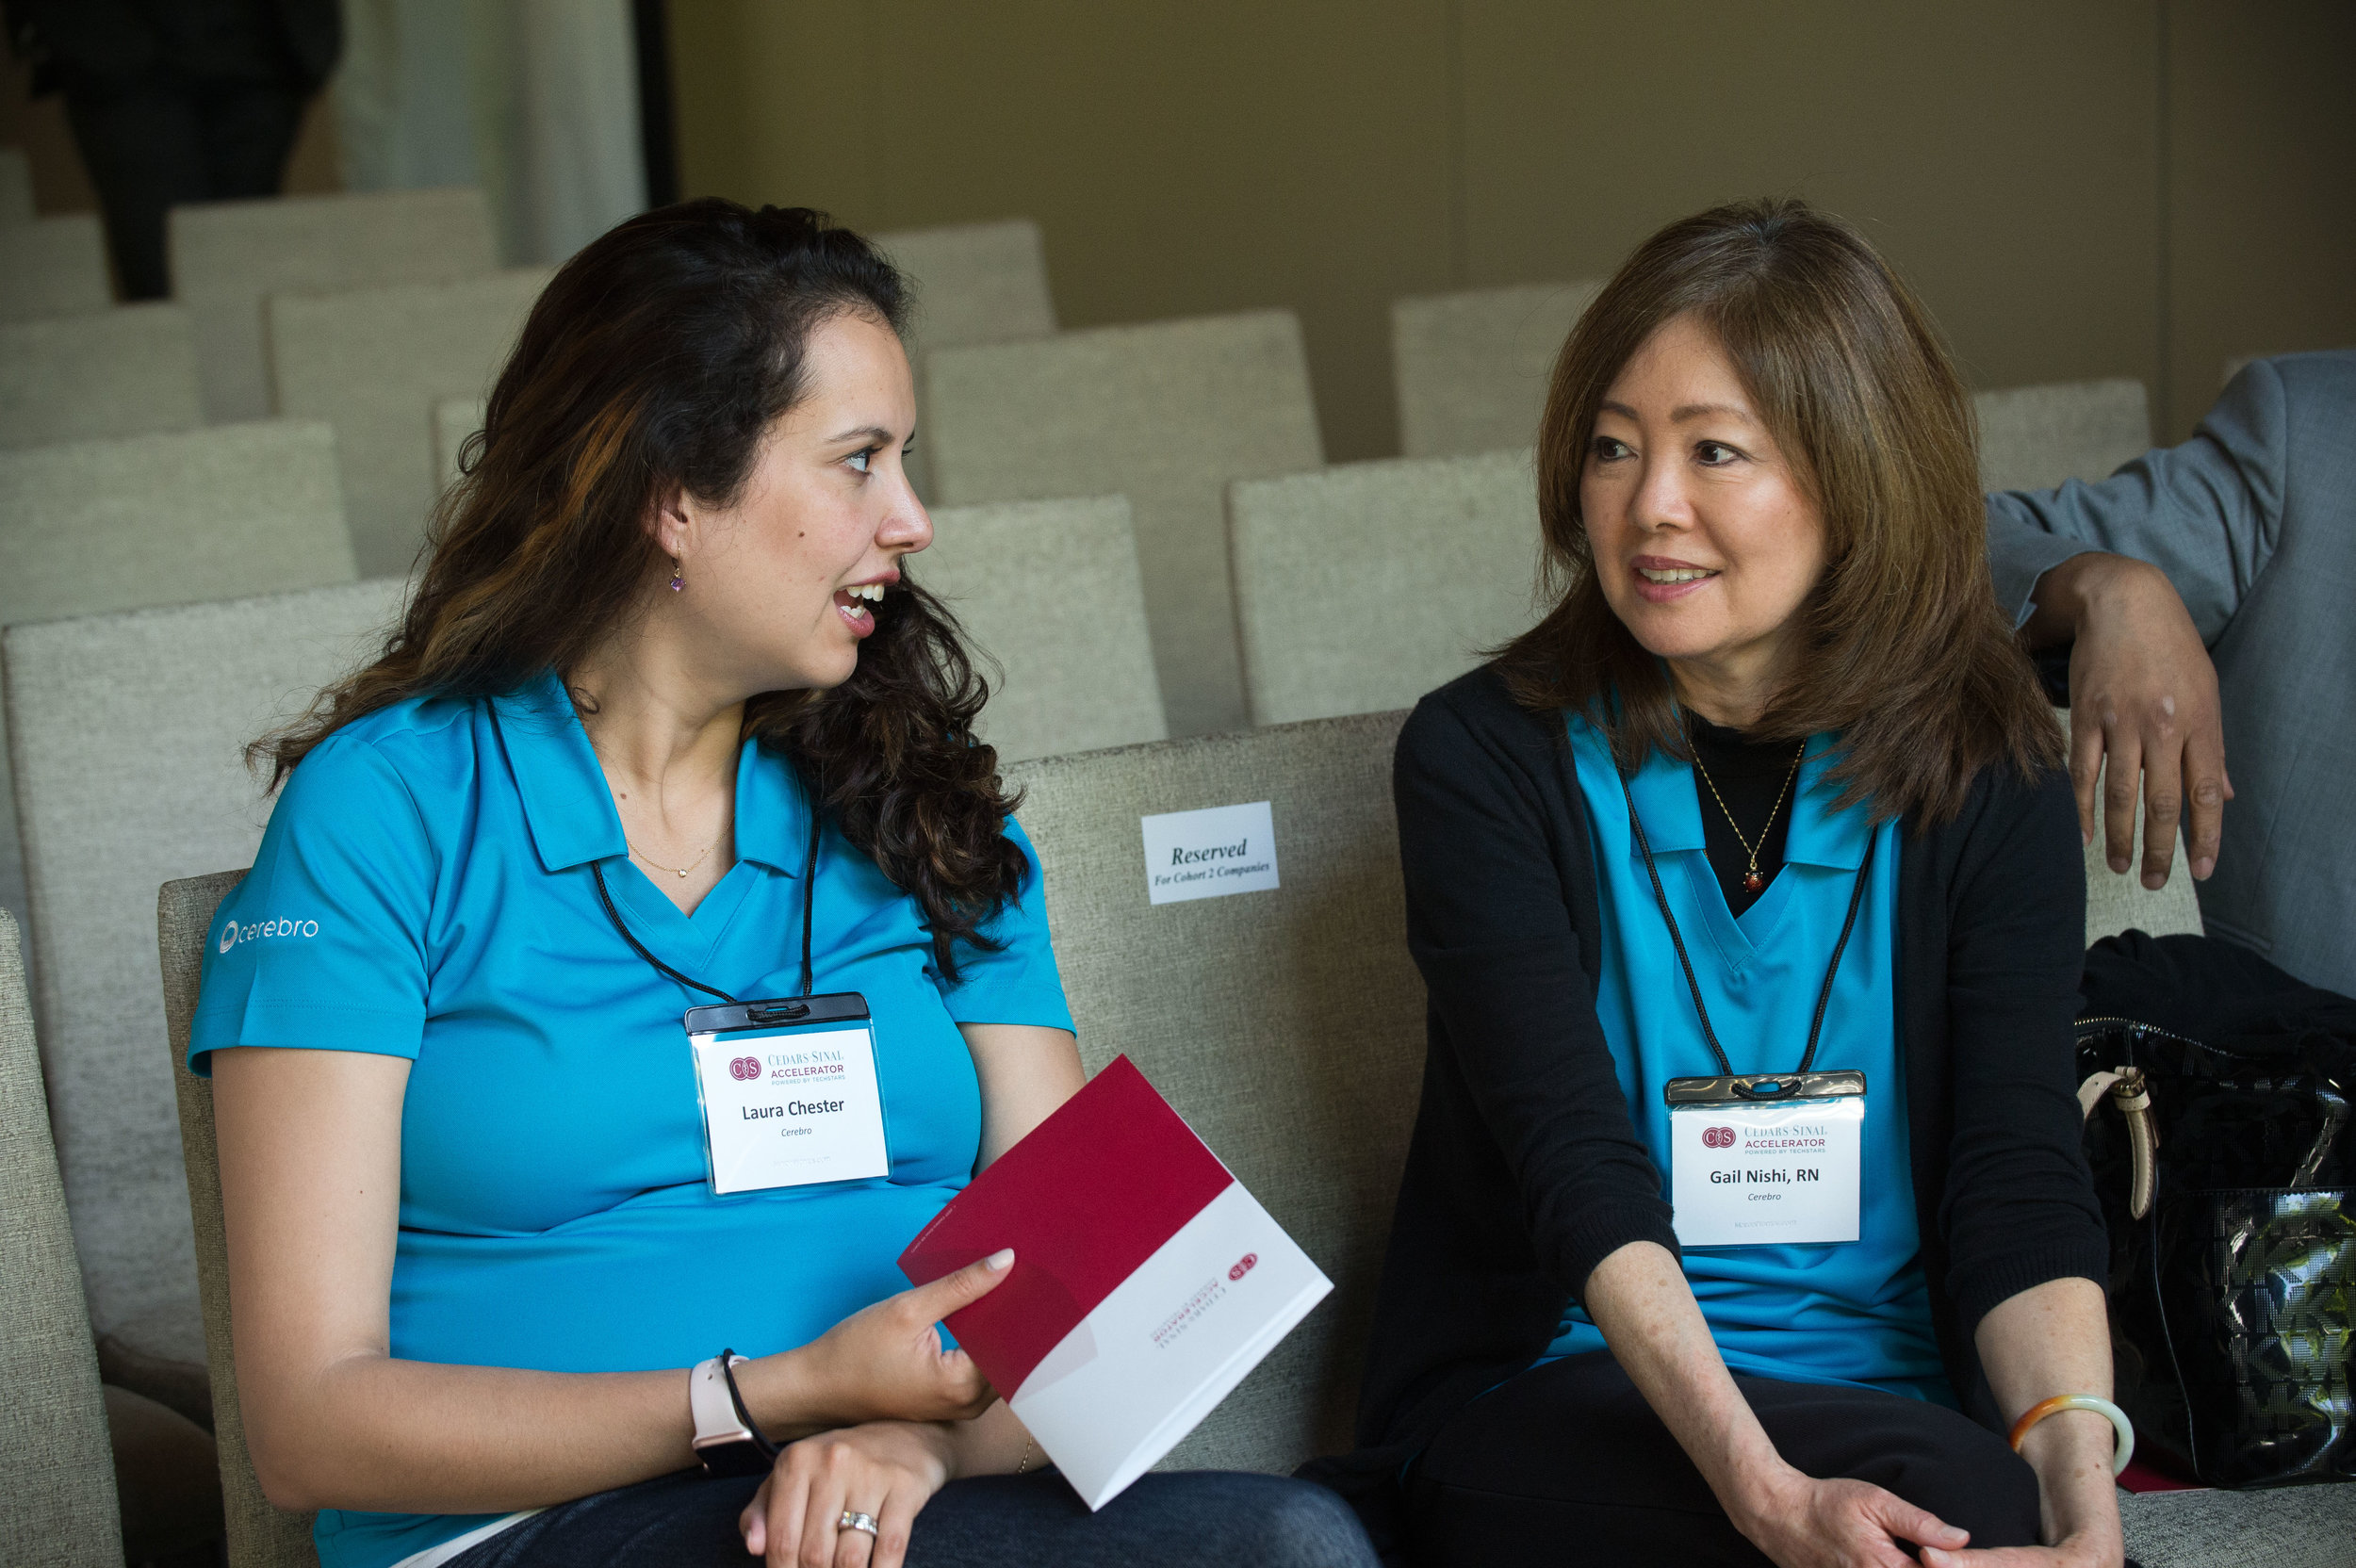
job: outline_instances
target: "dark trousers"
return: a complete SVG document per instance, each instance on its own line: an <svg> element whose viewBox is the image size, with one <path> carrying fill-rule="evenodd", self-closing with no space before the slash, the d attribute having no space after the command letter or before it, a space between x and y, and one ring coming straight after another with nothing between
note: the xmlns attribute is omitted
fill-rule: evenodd
<svg viewBox="0 0 2356 1568"><path fill-rule="evenodd" d="M130 82L69 80L64 92L68 119L102 205L110 250L127 299L164 298L171 293L165 237L165 213L172 204L277 195L298 130L307 94L293 83L241 79L183 81L154 74Z"/></svg>
<svg viewBox="0 0 2356 1568"><path fill-rule="evenodd" d="M1419 1562L1432 1565L1594 1564L1620 1568L1765 1565L1770 1560L1733 1527L1690 1459L1607 1350L1535 1366L1471 1404L1439 1431L1411 1472L1407 1492L1409 1528ZM1784 1460L1818 1478L1850 1478L1876 1484L1971 1533L1973 1548L2037 1544L2040 1501L2035 1473L1998 1436L1953 1410L1877 1391L1776 1381L1737 1375L1736 1381Z"/></svg>
<svg viewBox="0 0 2356 1568"><path fill-rule="evenodd" d="M1049 1472L952 1481L920 1511L911 1532L907 1568L1214 1568L1226 1563L1288 1568L1375 1568L1376 1560L1354 1513L1331 1491L1288 1478L1241 1473L1157 1473L1145 1476L1094 1515L1058 1475ZM592 1496L542 1512L468 1549L448 1568L743 1568L748 1561L736 1523L759 1479L715 1480L689 1472Z"/></svg>

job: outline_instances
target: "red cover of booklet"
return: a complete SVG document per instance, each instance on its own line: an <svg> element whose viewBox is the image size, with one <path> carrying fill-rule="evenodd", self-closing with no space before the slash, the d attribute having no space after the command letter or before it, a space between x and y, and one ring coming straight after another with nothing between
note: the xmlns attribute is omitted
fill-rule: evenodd
<svg viewBox="0 0 2356 1568"><path fill-rule="evenodd" d="M948 1319L948 1327L1091 1508L1101 1507L1176 1445L1331 1289L1330 1282L1123 1055L968 1184L903 1251L899 1266L912 1282L924 1283L1008 1246L1017 1253L1008 1279Z"/></svg>

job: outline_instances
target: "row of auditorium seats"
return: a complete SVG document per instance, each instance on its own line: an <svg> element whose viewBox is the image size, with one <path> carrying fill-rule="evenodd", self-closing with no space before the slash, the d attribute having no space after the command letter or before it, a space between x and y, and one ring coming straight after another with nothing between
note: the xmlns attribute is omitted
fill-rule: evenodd
<svg viewBox="0 0 2356 1568"><path fill-rule="evenodd" d="M1422 988L1405 951L1388 771L1400 714L1389 711L1038 760L1009 770L1051 889L1048 918L1089 1070L1126 1053L1335 1281L1336 1292L1165 1463L1279 1470L1348 1444L1357 1368L1420 1071ZM107 987L140 1014L42 1054L56 1073L61 1056L95 1057L84 1094L139 1082L149 1125L114 1129L174 1156L172 1183L138 1194L156 1232L176 1230L192 1272L184 1328L208 1366L233 1568L313 1568L308 1517L270 1507L254 1481L239 1420L208 1085L180 1068L211 913L242 873L171 876L121 932L123 962ZM11 1277L28 1282L0 1364L25 1368L55 1459L23 1489L22 1510L69 1546L44 1560L110 1565L112 1519L94 1370L48 1152L24 1004L0 920L0 1187L29 1195L10 1243ZM2172 1494L2125 1499L2131 1551L2149 1568L2191 1568L2262 1527L2269 1568L2304 1568L2341 1560L2356 1488L2288 1494ZM1253 800L1269 802L1283 877L1275 890L1176 904L1151 904L1137 822L1141 816ZM271 621L321 662L367 622L368 586L257 601L246 628L219 623L187 653L215 660L254 621ZM2162 929L2198 927L2179 883L2179 895L2090 911L2089 936L2131 923ZM249 653L231 678L281 686L302 674L296 657ZM202 863L242 865L252 841L218 833L167 873ZM233 708L196 678L152 701ZM167 758L141 787L186 798ZM75 1121L58 1131L71 1184ZM100 801L87 810L86 830L113 808ZM150 643L173 618L151 616Z"/></svg>
<svg viewBox="0 0 2356 1568"><path fill-rule="evenodd" d="M368 576L406 572L437 487L436 402L480 398L549 270L496 268L488 212L478 190L451 189L224 204L172 209L168 231L175 294L172 302L110 308L97 220L83 215L0 226L0 448L165 431L277 416L323 419L335 428L354 552ZM949 280L928 299L922 341L945 346L1055 331L1036 227L1008 222L881 237L916 274Z"/></svg>
<svg viewBox="0 0 2356 1568"><path fill-rule="evenodd" d="M1057 335L1035 227L1014 223L889 237L892 250L926 286L919 358L938 499L940 533L918 576L950 599L1003 674L984 730L1009 761L1201 731L1401 707L1530 622L1537 525L1529 458L1521 449L1323 467L1298 327L1279 312ZM136 1130L162 1125L162 1083L118 1094L99 1039L147 1025L138 911L155 882L249 854L266 811L236 749L359 654L393 611L398 586L353 521L372 469L408 486L411 515L430 502L435 481L413 433L431 408L445 449L474 427L480 409L433 394L484 376L540 284L540 273L495 273L330 295L261 294L283 414L312 416L0 453L0 623L19 623L4 645L18 800L0 832L0 899L28 922L36 995L61 1067L53 1087L77 1212L173 1184ZM188 1273L175 1233L86 1217L93 1317L158 1348L188 1348ZM250 603L147 608L303 587L321 592ZM1447 304L1466 341L1482 342L1477 300ZM94 748L92 736L141 738L127 767ZM118 322L177 306L109 312ZM1452 373L1478 383L1477 357ZM1490 303L1526 309L1512 290Z"/></svg>
<svg viewBox="0 0 2356 1568"><path fill-rule="evenodd" d="M936 351L923 358L920 423L933 498L955 504L1118 492L1129 497L1159 681L1171 734L1212 733L1253 723L1390 708L1447 678L1530 623L1537 513L1526 445L1536 427L1547 364L1567 325L1530 306L1582 301L1591 290L1510 289L1399 303L1395 338L1407 459L1325 467L1298 325L1288 313L1268 312L1065 333L1027 341ZM1977 400L1988 488L2023 488L2105 475L2150 446L2150 418L2141 383L2115 379L1984 393ZM1296 508L1323 527L1322 547L1341 549L1415 531L1433 558L1393 558L1406 571L1394 584L1358 572L1359 557L1314 549L1268 515ZM1414 623L1368 662L1357 641L1326 638L1333 624L1362 625L1319 599L1320 587L1359 607L1370 596ZM450 402L436 410L447 482L457 442L480 423L480 404ZM1285 693L1303 673L1295 654L1352 687L1348 694ZM1399 597L1389 588L1422 583L1429 590Z"/></svg>
<svg viewBox="0 0 2356 1568"><path fill-rule="evenodd" d="M1533 619L1537 525L1528 453L1510 451L1458 458L1393 460L1210 485L1212 579L1230 593L1200 641L1239 664L1243 711L1219 728L1397 708L1450 678ZM351 581L365 576L348 534L333 429L319 421L278 420L0 453L0 625ZM1169 649L1150 590L1148 539L1122 496L941 507L935 545L914 570L952 603L992 662L995 694L983 731L1008 761L1157 738L1184 728L1155 661ZM0 811L0 906L25 911L14 821ZM965 474L965 451L943 454L944 486ZM1131 482L1152 502L1170 498Z"/></svg>
<svg viewBox="0 0 2356 1568"><path fill-rule="evenodd" d="M281 420L0 453L0 623L20 629L26 647L77 627L102 658L134 644L120 628L144 624L133 612L198 600L182 613L205 615L209 601L360 580L338 489L333 432L320 422ZM992 697L985 733L1008 760L1163 737L1165 733L1127 502L1111 497L940 510L940 542L924 562L924 579L954 600L974 639L991 653ZM0 906L26 915L25 855L10 795L7 709L0 706ZM401 579L365 579L387 606ZM123 680L141 679L139 664L121 667Z"/></svg>
<svg viewBox="0 0 2356 1568"><path fill-rule="evenodd" d="M18 322L0 343L0 444L19 446L276 415L321 419L335 428L347 517L360 571L372 577L407 570L431 502L476 414L471 409L548 273L492 269L489 222L479 192L446 189L176 208L169 227L179 302ZM1169 727L1181 734L1232 727L1247 718L1219 500L1225 482L1317 469L1323 464L1298 325L1281 312L1057 335L1036 227L1013 222L882 237L928 288L920 337L928 494L952 503L1125 493L1132 500ZM1508 288L1399 302L1393 331L1405 452L1415 458L1523 447L1533 431L1548 357L1595 285ZM1990 484L2028 484L2101 472L2148 441L2149 418L2133 382L1988 395ZM84 283L103 297L103 269L91 251Z"/></svg>
<svg viewBox="0 0 2356 1568"><path fill-rule="evenodd" d="M435 407L463 393L464 421L478 419L479 395L547 277L546 270L493 270L488 220L479 192L458 189L175 208L170 226L179 300L0 323L0 624L239 596L407 572L437 488ZM1052 671L1031 677L1021 632L1042 624L978 604L979 620L1008 625L1010 694L992 715L1021 755L1163 735L1158 694L1130 650L1143 635L1133 570L1104 557L1108 532L1126 549L1128 528L1095 508L1059 507L1094 551L1102 622L1067 629L1082 653L1105 635L1119 643L1097 666L1120 683L1060 697ZM1055 330L1036 227L1016 221L884 237L913 272L944 281L927 293L924 341L953 344ZM0 907L25 911L14 812L7 808L5 749L0 749ZM26 300L14 281L29 265L0 232L0 299ZM105 297L103 257L91 249L77 266L81 305ZM979 580L1013 591L1022 580L970 550ZM986 531L1047 548L1047 533L1006 519ZM223 407L279 417L206 424ZM268 382L265 402L221 389ZM1053 578L1024 558L1032 584ZM0 167L23 174L21 155Z"/></svg>
<svg viewBox="0 0 2356 1568"><path fill-rule="evenodd" d="M54 1119L94 1325L145 1353L186 1363L198 1362L195 1280L162 1039L151 913L158 884L251 860L270 810L238 758L241 743L292 711L372 644L398 602L399 582L379 580L253 598L9 628L0 645L26 865L34 977ZM2157 932L2199 929L2199 913L2183 877L2157 894L2105 873L2092 878L2088 939L2133 925ZM1172 753L1119 748L1091 756L1166 759L1155 766L1251 752L1276 727L1200 741ZM1111 937L1084 919L1072 927L1072 952L1091 965ZM1055 517L1012 508L975 519L1052 528ZM1217 787L1179 783L1185 808L1224 803ZM1086 909L1055 882L1057 921ZM1387 949L1364 960L1378 967L1404 959ZM1289 878L1293 852L1279 848Z"/></svg>
<svg viewBox="0 0 2356 1568"><path fill-rule="evenodd" d="M207 1394L197 1275L209 1233L201 1145L181 1164L160 992L194 974L157 967L152 901L158 885L250 859L269 812L238 749L372 647L395 612L424 514L481 417L480 393L547 273L496 270L474 192L227 204L173 215L179 301L14 320L8 158L0 155L0 905L25 914L48 1114L79 1260L74 1309L112 1352L174 1379L181 1404L235 1411L231 1387ZM1000 670L985 732L1033 792L1026 823L1053 837L1054 918L1091 1046L1125 1045L1156 1078L1260 1081L1229 1066L1139 1051L1148 1017L1185 1017L1176 997L1137 1000L1135 955L1173 929L1097 887L1139 853L1123 815L1269 796L1253 776L1298 780L1278 819L1351 865L1382 864L1366 920L1396 923L1381 779L1317 736L1387 740L1397 715L1027 763L1186 733L1398 709L1530 623L1537 533L1528 441L1537 415L1513 354L1549 356L1584 298L1577 288L1496 291L1399 304L1395 335L1407 459L1324 467L1298 324L1280 312L1058 334L1036 226L1016 222L882 237L923 286L916 343L926 493L940 527L915 575L949 600ZM2146 443L2141 386L2125 382L1983 397L1983 423L2021 456L2006 483L2100 473ZM1269 904L1291 949L1234 953L1231 974L1284 977L1295 959L1369 996L1399 989L1402 951L1389 927L1352 957L1327 929L1336 904ZM1253 1026L1301 1057L1252 1056L1254 1073L1301 1073L1297 1094L1234 1108L1236 1147L1274 1137L1305 1094L1338 1092L1320 1023L1280 1005ZM1339 1429L1282 1401L1241 1401L1181 1454L1207 1462L1274 1463ZM1391 1180L1375 1146L1346 1202L1310 1182L1301 1231L1331 1273L1361 1280L1379 1239L1357 1201ZM2102 875L2087 930L2199 928L2185 883L2156 897ZM1349 1347L1310 1335L1262 1380L1312 1378L1330 1408ZM1552 343L1530 351L1498 318L1548 310ZM368 215L405 222L415 242L370 249ZM1199 922L1205 964L1223 951L1217 919ZM1206 1102L1197 1122L1222 1147L1225 1113ZM0 922L1 972L18 944ZM24 1092L0 1059L0 1095ZM1479 425L1483 387L1502 400Z"/></svg>
<svg viewBox="0 0 2356 1568"><path fill-rule="evenodd" d="M953 596L1006 671L992 735L1011 758L1399 704L1529 623L1534 514L1525 464L1493 452L1468 469L1392 463L1324 470L1297 325L1282 312L1056 335L1037 228L1020 221L885 237L925 288L919 354L937 498L975 503L1120 492L1131 504L1135 574L1105 562L1120 586L1093 639L1061 646L1050 625L992 596L1033 585L1024 559L986 570L979 551L942 548L920 571ZM487 255L479 199L466 191L220 205L174 215L184 259L247 257L246 307L266 325L277 411L330 426L354 570L369 578L402 570L456 447L480 420L480 401L445 394L483 384L546 275L530 270L319 295L256 290L259 260L330 227L350 235L382 228L474 237L455 249ZM220 428L182 443L26 454L37 469L86 468L126 519L119 553L147 587L73 556L34 482L0 514L0 531L58 552L86 590L69 599L26 593L6 608L11 621L334 580L337 572L255 571L235 537L174 526L176 509L283 514L270 465L212 458L270 441L262 426ZM21 436L53 438L92 408L91 428L190 425L203 416L183 307L155 304L6 328L57 351L0 356L0 382L14 381ZM1412 446L1491 445L1529 432L1531 409L1495 414L1496 429L1433 433L1430 409L1477 410L1502 386L1535 395L1546 353L1593 286L1494 290L1399 305L1397 353ZM2101 383L1986 395L1991 446L2018 483L2098 472L2141 445L2148 426L2135 383ZM1086 705L1063 700L1062 664L1133 629L1127 580L1136 576L1156 667L1149 683L1132 658L1095 666ZM1362 627L1367 603L1388 604L1393 631L1367 655L1332 626ZM0 847L0 903L22 908L6 847ZM192 294L223 299L238 290L201 268ZM176 451L191 459L186 487L156 459ZM1273 486L1241 482L1270 474L1298 478ZM1457 492L1445 516L1423 503ZM1052 531L1028 533L1053 558Z"/></svg>
<svg viewBox="0 0 2356 1568"><path fill-rule="evenodd" d="M1409 457L1438 457L1493 450L1529 443L1539 423L1554 359L1570 329L1601 289L1603 279L1519 286L1395 302L1392 313L1393 361L1402 452ZM1982 392L1975 399L1985 490L2053 487L2070 478L2103 478L2151 446L2151 427L2145 391L2138 381L2115 379Z"/></svg>

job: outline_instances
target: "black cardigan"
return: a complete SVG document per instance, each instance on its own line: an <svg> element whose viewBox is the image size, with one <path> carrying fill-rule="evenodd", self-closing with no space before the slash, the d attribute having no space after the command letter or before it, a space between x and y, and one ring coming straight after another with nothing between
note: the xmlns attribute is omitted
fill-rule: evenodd
<svg viewBox="0 0 2356 1568"><path fill-rule="evenodd" d="M1625 1243L1647 1239L1677 1252L1669 1205L1618 1084L1595 1004L1601 923L1588 824L1562 719L1520 709L1487 667L1423 698L1399 739L1394 774L1411 950L1428 986L1429 1055L1380 1291L1357 1421L1361 1454L1314 1467L1377 1516L1381 1491L1452 1413L1535 1361L1596 1264ZM2084 870L2073 797L2060 772L2033 784L1993 768L1976 779L1958 819L1922 834L1902 824L1897 930L1897 1029L1904 1052L1910 1166L1935 1331L1956 1393L1990 1419L1970 1333L1994 1304L2055 1277L2106 1278L2106 1236L2081 1149L2071 1037L2083 956Z"/></svg>

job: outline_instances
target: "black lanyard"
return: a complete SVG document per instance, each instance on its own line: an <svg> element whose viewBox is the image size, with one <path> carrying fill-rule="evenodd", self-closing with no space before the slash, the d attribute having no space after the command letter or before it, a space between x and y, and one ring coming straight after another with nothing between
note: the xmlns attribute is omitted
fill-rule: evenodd
<svg viewBox="0 0 2356 1568"><path fill-rule="evenodd" d="M1646 835L1636 811L1627 779L1615 767L1628 806L1628 819L1687 983L1704 1037L1725 1077L1738 1076L1712 1028L1690 957L1667 899ZM1820 989L1803 1056L1792 1076L1808 1073L1815 1055L1834 980L1857 917L1874 853L1877 835L1869 830L1867 848L1856 879L1843 924Z"/></svg>
<svg viewBox="0 0 2356 1568"><path fill-rule="evenodd" d="M662 961L630 932L613 900L597 861L591 861L591 869L603 907L614 927L632 950L659 973L679 984L719 998L723 1003L737 1004L741 1000L721 989L685 974ZM813 989L812 938L815 878L819 864L822 821L814 797L810 803L810 833L806 870L798 996L810 996Z"/></svg>

